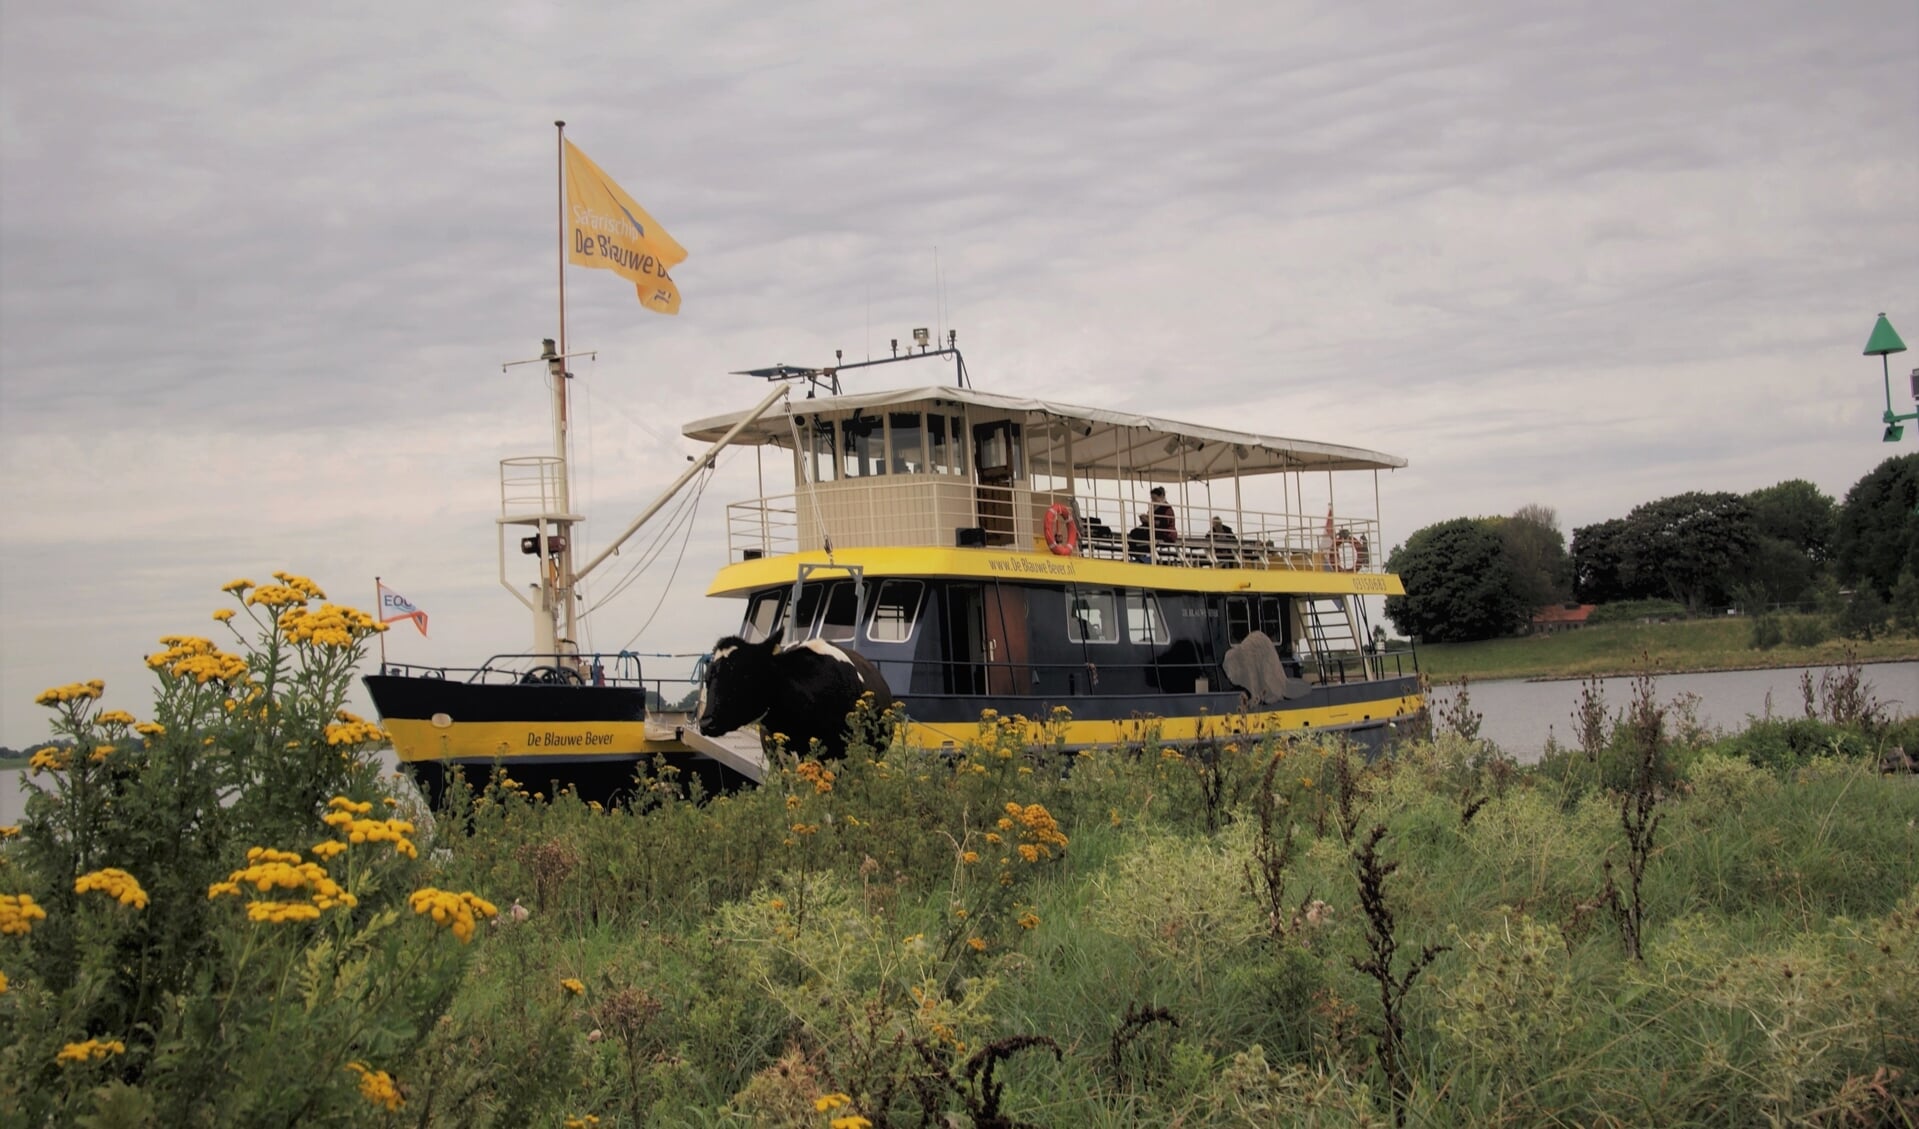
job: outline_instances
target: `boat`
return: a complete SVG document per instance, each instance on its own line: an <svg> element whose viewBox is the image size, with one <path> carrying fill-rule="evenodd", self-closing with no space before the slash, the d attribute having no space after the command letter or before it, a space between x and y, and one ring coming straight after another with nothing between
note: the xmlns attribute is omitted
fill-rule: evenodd
<svg viewBox="0 0 1919 1129"><path fill-rule="evenodd" d="M615 802L631 788L642 764L666 756L712 793L759 782L764 769L757 743L706 741L696 750L681 739L688 715L666 707L687 696L692 680L648 675L643 655L634 651L584 652L578 647L580 588L585 579L715 460L731 439L723 434L605 549L576 567L576 529L586 518L572 509L563 430L556 426L555 454L509 457L500 461L499 572L501 584L532 613L533 639L528 650L496 654L469 668L382 662L379 672L362 678L401 765L436 809L456 782L482 787L497 767L530 791L568 788L595 802ZM537 361L548 368L555 420L567 419L567 356L548 338ZM782 387L742 416L743 426L786 397ZM508 579L515 559L533 575L525 585Z"/></svg>
<svg viewBox="0 0 1919 1129"><path fill-rule="evenodd" d="M1237 734L1332 733L1373 749L1425 714L1415 655L1375 645L1365 599L1404 593L1379 562L1378 474L1407 464L1391 454L974 390L954 332L937 342L924 328L886 357L807 369L783 364L741 373L772 386L754 407L685 425L684 435L709 445L617 538L581 564L569 480L566 264L611 269L636 284L641 305L671 315L680 299L667 272L686 252L569 141L559 121L559 333L536 356L551 389L553 453L501 460L498 525L500 583L532 613L532 645L461 668L386 662L364 681L399 761L437 808L457 783L479 784L501 769L537 794L568 787L585 798L617 800L655 758L717 793L763 780L767 748L755 731L705 736L633 650L591 654L579 648L581 583L725 449L740 445L790 471L791 486L727 506L727 553L707 594L744 600L741 637L851 646L876 662L900 703L895 739L917 749L956 751L978 734L982 717L1019 727L1022 738L1076 750L1122 742L1204 743ZM951 383L852 392L843 381L930 364L951 364ZM1335 489L1369 474L1371 489Z"/></svg>
<svg viewBox="0 0 1919 1129"><path fill-rule="evenodd" d="M955 751L981 735L981 719L1020 727L1025 740L1076 750L1119 744L1222 742L1244 734L1336 735L1372 751L1427 716L1415 651L1387 651L1371 629L1366 599L1404 594L1402 580L1381 567L1378 475L1406 466L1404 458L1359 448L1265 435L974 389L954 333L936 343L923 328L903 353L809 369L782 364L741 374L806 390L775 409L731 413L686 424L685 437L759 447L763 483L769 465L791 467L791 484L727 507L727 556L707 594L745 601L738 634L751 643L779 634L784 647L815 639L856 649L877 664L901 705L896 740L918 749ZM954 373L937 384L862 391L846 387L881 366L946 363Z"/></svg>

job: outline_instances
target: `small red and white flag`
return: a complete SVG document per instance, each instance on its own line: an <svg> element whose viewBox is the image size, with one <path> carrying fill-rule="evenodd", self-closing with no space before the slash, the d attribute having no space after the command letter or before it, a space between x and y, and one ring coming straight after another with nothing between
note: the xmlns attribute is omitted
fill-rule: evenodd
<svg viewBox="0 0 1919 1129"><path fill-rule="evenodd" d="M379 622L390 623L401 620L412 620L422 635L427 636L427 615L403 596L387 587L382 583L378 583L379 605Z"/></svg>

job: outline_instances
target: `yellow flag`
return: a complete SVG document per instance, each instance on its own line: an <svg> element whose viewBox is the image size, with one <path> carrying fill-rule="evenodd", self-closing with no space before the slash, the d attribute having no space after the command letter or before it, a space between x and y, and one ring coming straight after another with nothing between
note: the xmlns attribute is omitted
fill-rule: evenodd
<svg viewBox="0 0 1919 1129"><path fill-rule="evenodd" d="M687 253L651 216L569 140L564 142L569 262L579 265L612 270L635 283L641 304L662 314L678 314L681 297L667 271L685 258Z"/></svg>

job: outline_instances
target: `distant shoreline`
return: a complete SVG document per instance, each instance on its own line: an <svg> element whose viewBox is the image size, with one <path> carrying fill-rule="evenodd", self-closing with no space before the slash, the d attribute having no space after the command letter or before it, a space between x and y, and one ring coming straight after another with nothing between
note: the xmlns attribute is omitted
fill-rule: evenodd
<svg viewBox="0 0 1919 1129"><path fill-rule="evenodd" d="M1741 665L1715 665L1666 668L1657 666L1650 672L1656 675L1704 674L1764 670L1780 670L1822 668L1841 665L1843 660L1815 660L1778 663L1771 662ZM1641 668L1585 673L1545 673L1528 676L1506 676L1488 677L1481 680L1519 680L1530 682L1584 681L1593 678L1605 679L1634 677L1646 671ZM1855 660L1856 666L1867 667L1877 665L1919 662L1919 653L1907 656L1889 656Z"/></svg>

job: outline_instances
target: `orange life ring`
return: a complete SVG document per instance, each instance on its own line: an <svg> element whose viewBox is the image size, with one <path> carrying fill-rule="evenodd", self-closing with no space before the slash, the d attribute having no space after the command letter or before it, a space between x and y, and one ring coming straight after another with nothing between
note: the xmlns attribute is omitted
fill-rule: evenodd
<svg viewBox="0 0 1919 1129"><path fill-rule="evenodd" d="M1078 523L1073 517L1071 508L1064 502L1055 502L1047 510L1044 517L1044 535L1051 552L1056 555L1074 555L1078 553L1079 539Z"/></svg>
<svg viewBox="0 0 1919 1129"><path fill-rule="evenodd" d="M1342 532L1336 540L1333 559L1335 568L1339 571L1354 572L1358 570L1360 559L1358 547L1352 535Z"/></svg>

